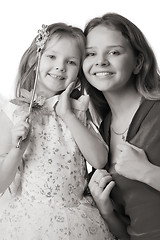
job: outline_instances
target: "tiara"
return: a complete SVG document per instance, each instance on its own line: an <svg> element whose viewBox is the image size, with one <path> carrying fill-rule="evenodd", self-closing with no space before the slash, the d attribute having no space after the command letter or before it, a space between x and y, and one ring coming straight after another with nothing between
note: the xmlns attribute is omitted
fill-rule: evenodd
<svg viewBox="0 0 160 240"><path fill-rule="evenodd" d="M40 52L44 47L47 40L49 36L48 26L43 24L42 27L42 29L38 30L38 36L36 38L36 44L38 48L37 47L37 52Z"/></svg>

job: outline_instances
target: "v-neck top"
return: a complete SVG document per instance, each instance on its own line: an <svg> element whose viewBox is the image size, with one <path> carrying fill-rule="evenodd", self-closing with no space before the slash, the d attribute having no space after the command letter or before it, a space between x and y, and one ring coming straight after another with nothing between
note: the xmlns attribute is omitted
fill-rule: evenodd
<svg viewBox="0 0 160 240"><path fill-rule="evenodd" d="M146 184L135 180L131 180L120 175L116 172L113 165L111 169L111 174L116 184L112 191L111 197L120 209L121 209L119 213L124 217L125 215L128 226L128 232L132 240L160 240L160 192ZM156 166L160 166L160 101L144 100L135 114L130 125L127 135L126 140L130 143L144 150L150 162L156 165ZM109 146L110 144L110 133L111 115L111 111L103 122L101 126L101 133L104 139ZM109 157L109 163L106 167L107 170L109 170L111 165L111 160Z"/></svg>

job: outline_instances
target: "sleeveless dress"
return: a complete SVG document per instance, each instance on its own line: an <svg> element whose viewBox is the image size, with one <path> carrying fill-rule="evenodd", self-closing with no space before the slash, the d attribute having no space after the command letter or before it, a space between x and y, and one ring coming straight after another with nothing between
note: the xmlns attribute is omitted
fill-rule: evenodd
<svg viewBox="0 0 160 240"><path fill-rule="evenodd" d="M32 113L32 126L30 142L23 156L23 168L18 173L10 187L12 194L11 198L5 206L3 210L0 214L0 240L74 240L78 239L89 240L110 240L114 239L107 226L95 205L91 196L84 197L84 193L87 183L87 172L86 163L68 128L65 124L56 114L54 107L58 99L58 95L46 100L43 108ZM79 100L72 100L75 115L86 125L87 124L86 117L86 111L88 107L88 103L82 96ZM20 108L10 103L4 110L10 119L14 122L18 120L18 112Z"/></svg>

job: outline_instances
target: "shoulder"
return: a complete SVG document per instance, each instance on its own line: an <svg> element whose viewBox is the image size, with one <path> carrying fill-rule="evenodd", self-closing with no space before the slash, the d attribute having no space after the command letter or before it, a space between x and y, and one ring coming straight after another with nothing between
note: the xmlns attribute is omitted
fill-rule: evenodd
<svg viewBox="0 0 160 240"><path fill-rule="evenodd" d="M142 122L147 121L151 121L151 120L156 118L156 119L160 118L160 101L158 100L150 100L144 99L136 113L133 119L131 124L133 125L134 122L134 125L140 125Z"/></svg>
<svg viewBox="0 0 160 240"><path fill-rule="evenodd" d="M160 100L144 100L144 101L141 106L139 110L139 114L143 115L141 116L143 117L144 115L146 119L158 118L156 119L160 118Z"/></svg>

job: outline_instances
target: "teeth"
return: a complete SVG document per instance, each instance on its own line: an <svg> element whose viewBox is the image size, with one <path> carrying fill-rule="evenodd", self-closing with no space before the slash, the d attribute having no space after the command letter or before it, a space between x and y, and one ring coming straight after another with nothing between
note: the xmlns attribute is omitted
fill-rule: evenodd
<svg viewBox="0 0 160 240"><path fill-rule="evenodd" d="M63 80L64 78L64 77L56 75L50 75L54 78L58 78L56 79Z"/></svg>
<svg viewBox="0 0 160 240"><path fill-rule="evenodd" d="M98 72L100 73L95 73L96 76L104 76L111 75L111 73L109 72Z"/></svg>

